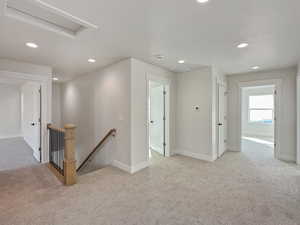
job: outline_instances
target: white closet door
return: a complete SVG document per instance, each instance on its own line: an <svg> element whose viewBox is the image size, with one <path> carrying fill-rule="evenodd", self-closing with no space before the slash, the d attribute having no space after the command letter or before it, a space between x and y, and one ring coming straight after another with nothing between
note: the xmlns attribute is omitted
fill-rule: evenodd
<svg viewBox="0 0 300 225"><path fill-rule="evenodd" d="M40 91L40 85L32 82L27 82L29 83L24 84L22 88L22 126L23 136L25 140L32 149L34 157L40 162L40 94L39 89Z"/></svg>

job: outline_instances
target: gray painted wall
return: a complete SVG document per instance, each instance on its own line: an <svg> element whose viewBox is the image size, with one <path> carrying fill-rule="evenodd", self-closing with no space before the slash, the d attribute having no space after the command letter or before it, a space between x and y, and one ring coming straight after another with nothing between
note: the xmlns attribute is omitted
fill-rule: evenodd
<svg viewBox="0 0 300 225"><path fill-rule="evenodd" d="M208 158L212 158L212 150L213 146L212 135L212 86L212 82L213 78L211 68L205 68L200 70L186 73L178 74L177 77L177 96L176 119L176 147L178 152L188 155L194 155L199 158L207 156ZM199 110L194 109L198 105Z"/></svg>
<svg viewBox="0 0 300 225"><path fill-rule="evenodd" d="M20 87L16 85L8 84L0 84L0 138L2 138L17 137L22 135L21 126L21 94Z"/></svg>
<svg viewBox="0 0 300 225"><path fill-rule="evenodd" d="M109 140L102 150L96 157L94 161L97 164L110 164L113 160L117 160L126 165L130 165L131 158L130 147L130 60L125 60L90 74L85 75L64 84L62 88L62 118L63 124L68 123L72 123L77 126L76 137L76 149L78 165L83 161L92 150L106 134L111 128L117 128L117 137Z"/></svg>

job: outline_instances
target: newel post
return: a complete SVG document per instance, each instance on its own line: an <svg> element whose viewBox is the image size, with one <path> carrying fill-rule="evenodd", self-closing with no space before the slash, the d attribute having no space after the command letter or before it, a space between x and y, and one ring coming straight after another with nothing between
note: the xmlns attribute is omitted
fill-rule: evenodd
<svg viewBox="0 0 300 225"><path fill-rule="evenodd" d="M65 142L64 161L64 171L65 185L72 185L76 183L76 168L75 149L75 132L76 126L72 124L67 124L64 126L65 132Z"/></svg>

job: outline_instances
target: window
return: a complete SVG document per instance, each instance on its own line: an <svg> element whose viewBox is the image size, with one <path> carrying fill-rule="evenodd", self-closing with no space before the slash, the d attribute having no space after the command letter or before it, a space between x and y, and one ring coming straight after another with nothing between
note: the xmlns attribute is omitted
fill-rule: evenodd
<svg viewBox="0 0 300 225"><path fill-rule="evenodd" d="M257 95L253 96L249 96L248 118L249 123L258 123L271 124L273 123L274 111L274 96L272 95Z"/></svg>

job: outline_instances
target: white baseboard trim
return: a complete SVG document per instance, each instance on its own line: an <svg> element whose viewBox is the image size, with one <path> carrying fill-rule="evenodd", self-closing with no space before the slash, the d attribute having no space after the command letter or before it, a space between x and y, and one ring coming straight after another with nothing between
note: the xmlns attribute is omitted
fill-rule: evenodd
<svg viewBox="0 0 300 225"><path fill-rule="evenodd" d="M296 163L296 161L297 161L295 156L290 155L286 155L280 154L278 157L278 159L286 162L291 162Z"/></svg>
<svg viewBox="0 0 300 225"><path fill-rule="evenodd" d="M177 154L193 158L205 161L212 162L216 160L215 157L208 155L199 153L195 153L185 150L177 150L176 153Z"/></svg>
<svg viewBox="0 0 300 225"><path fill-rule="evenodd" d="M139 171L148 167L149 167L149 161L146 161L142 162L138 164L131 167L131 174L135 173Z"/></svg>
<svg viewBox="0 0 300 225"><path fill-rule="evenodd" d="M152 147L150 147L151 150L157 152L161 154L163 154L164 150L163 152L163 149Z"/></svg>
<svg viewBox="0 0 300 225"><path fill-rule="evenodd" d="M5 139L18 138L22 137L21 133L20 135L10 135L4 136L0 136L0 139Z"/></svg>
<svg viewBox="0 0 300 225"><path fill-rule="evenodd" d="M128 173L133 174L145 168L149 167L149 163L148 161L142 162L134 166L129 166L125 164L120 162L120 161L115 160L112 162L112 166L113 166L122 170Z"/></svg>
<svg viewBox="0 0 300 225"><path fill-rule="evenodd" d="M227 149L227 151L232 152L242 152L237 148L239 147L228 146Z"/></svg>
<svg viewBox="0 0 300 225"><path fill-rule="evenodd" d="M130 166L129 166L125 164L120 162L121 161L114 160L112 163L113 166L122 170L126 172L131 173L131 169Z"/></svg>
<svg viewBox="0 0 300 225"><path fill-rule="evenodd" d="M217 153L214 153L212 157L212 161L215 161L219 158ZM224 151L223 155L225 153Z"/></svg>
<svg viewBox="0 0 300 225"><path fill-rule="evenodd" d="M33 155L35 159L39 162L40 160L40 156L38 152L34 151L33 150Z"/></svg>

